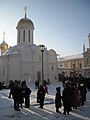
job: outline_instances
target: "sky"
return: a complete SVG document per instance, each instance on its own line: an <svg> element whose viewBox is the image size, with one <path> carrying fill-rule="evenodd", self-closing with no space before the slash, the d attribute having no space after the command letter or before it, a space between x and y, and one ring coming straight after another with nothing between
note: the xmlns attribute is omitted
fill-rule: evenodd
<svg viewBox="0 0 90 120"><path fill-rule="evenodd" d="M3 34L5 31L5 38L6 44L7 42L9 46L13 46L17 44L17 32L16 28L17 24L21 18L24 18L25 11L24 10L25 6L27 6L27 17L33 21L35 27L34 34L34 44L38 45L43 44L47 47L48 51L50 49L54 49L58 55L59 53L61 57L62 56L67 56L82 53L83 51L83 44L85 44L86 48L89 47L88 42L88 35L90 31L90 0L0 0L0 43L2 43L3 39Z"/></svg>

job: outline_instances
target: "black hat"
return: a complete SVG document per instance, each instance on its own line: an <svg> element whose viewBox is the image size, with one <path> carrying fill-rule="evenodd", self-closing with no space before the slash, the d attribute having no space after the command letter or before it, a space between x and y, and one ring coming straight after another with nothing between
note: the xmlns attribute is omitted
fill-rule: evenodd
<svg viewBox="0 0 90 120"><path fill-rule="evenodd" d="M59 90L62 88L58 87L56 89L57 91L61 91Z"/></svg>

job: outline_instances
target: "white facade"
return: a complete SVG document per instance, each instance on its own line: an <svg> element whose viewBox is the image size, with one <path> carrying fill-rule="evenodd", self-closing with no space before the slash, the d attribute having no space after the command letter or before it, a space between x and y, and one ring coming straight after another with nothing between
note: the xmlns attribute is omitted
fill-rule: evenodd
<svg viewBox="0 0 90 120"><path fill-rule="evenodd" d="M35 82L35 80L40 80L41 82L42 76L42 56L41 49L39 45L35 45L34 42L33 32L34 30L34 25L32 21L25 16L25 18L24 18L20 20L19 21L16 28L17 28L17 45L14 46L7 49L0 57L0 81L3 82L8 83L10 79L11 80L25 80L29 83L30 82ZM44 80L45 80L49 79L51 82L55 82L58 78L57 79L58 74L57 61L57 56L56 52L52 49L48 51L46 47L44 48L43 57L43 62Z"/></svg>

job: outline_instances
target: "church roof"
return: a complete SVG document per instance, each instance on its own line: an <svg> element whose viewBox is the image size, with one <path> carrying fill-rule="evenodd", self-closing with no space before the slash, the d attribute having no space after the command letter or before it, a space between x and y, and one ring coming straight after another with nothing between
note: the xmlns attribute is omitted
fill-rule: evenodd
<svg viewBox="0 0 90 120"><path fill-rule="evenodd" d="M79 59L83 58L83 54L78 54L76 55L72 55L59 58L59 61L63 61L70 60Z"/></svg>
<svg viewBox="0 0 90 120"><path fill-rule="evenodd" d="M37 46L35 44L29 45L30 44L25 44L21 43L23 44L16 45L12 47L10 47L2 54L5 55L9 55L14 54L12 55L19 54L19 51L23 51L24 48L31 47L31 49L33 49Z"/></svg>
<svg viewBox="0 0 90 120"><path fill-rule="evenodd" d="M0 49L3 50L7 50L8 49L8 45L4 40L0 45Z"/></svg>
<svg viewBox="0 0 90 120"><path fill-rule="evenodd" d="M2 54L5 55L9 55L14 54L18 54L18 51L16 51L12 49L9 48L5 53Z"/></svg>
<svg viewBox="0 0 90 120"><path fill-rule="evenodd" d="M34 24L33 23L30 19L26 18L21 18L23 19L20 19L17 25L17 27L30 27L34 28Z"/></svg>

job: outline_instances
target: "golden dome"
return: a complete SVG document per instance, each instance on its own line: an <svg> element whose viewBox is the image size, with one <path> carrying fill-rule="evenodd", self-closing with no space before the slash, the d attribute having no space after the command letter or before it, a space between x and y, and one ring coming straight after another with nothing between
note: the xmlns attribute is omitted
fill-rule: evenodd
<svg viewBox="0 0 90 120"><path fill-rule="evenodd" d="M17 25L17 29L19 27L30 27L34 28L34 24L33 23L30 19L26 18L21 18L23 19L20 19Z"/></svg>
<svg viewBox="0 0 90 120"><path fill-rule="evenodd" d="M4 40L0 45L0 49L3 50L7 50L8 49L8 45Z"/></svg>

